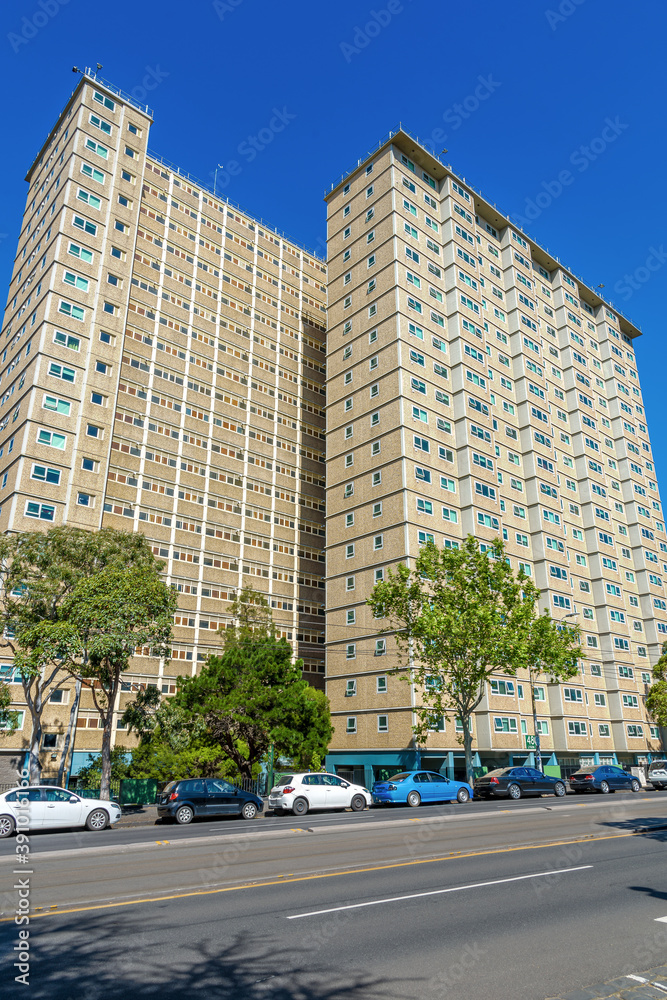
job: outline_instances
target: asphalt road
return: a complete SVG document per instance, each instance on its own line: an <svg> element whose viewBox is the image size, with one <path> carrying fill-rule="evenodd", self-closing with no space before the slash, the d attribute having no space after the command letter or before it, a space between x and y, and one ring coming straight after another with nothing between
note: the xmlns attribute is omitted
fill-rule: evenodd
<svg viewBox="0 0 667 1000"><path fill-rule="evenodd" d="M41 914L30 923L30 995L41 1000L202 996L209 1000L373 1000L377 997L429 1000L537 1000L661 963L667 949L667 871L664 860L667 835L667 796L617 796L504 804L500 808L430 807L414 811L312 817L291 826L226 821L182 829L169 827L161 842L147 829L106 833L32 836L31 905ZM4 923L0 923L3 982L13 988L12 947L18 935L11 918L17 903L11 854L0 859Z"/></svg>

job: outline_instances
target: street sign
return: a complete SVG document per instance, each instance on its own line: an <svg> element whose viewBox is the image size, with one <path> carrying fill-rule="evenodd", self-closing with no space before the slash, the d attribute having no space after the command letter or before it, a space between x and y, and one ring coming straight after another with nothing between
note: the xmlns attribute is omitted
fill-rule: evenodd
<svg viewBox="0 0 667 1000"><path fill-rule="evenodd" d="M531 735L525 735L525 743L526 749L535 750L537 747L536 737Z"/></svg>

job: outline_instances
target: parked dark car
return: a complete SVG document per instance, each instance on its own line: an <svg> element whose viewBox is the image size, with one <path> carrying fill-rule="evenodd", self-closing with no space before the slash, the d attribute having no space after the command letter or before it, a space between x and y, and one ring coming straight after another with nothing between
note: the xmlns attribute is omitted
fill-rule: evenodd
<svg viewBox="0 0 667 1000"><path fill-rule="evenodd" d="M493 770L475 779L474 786L475 795L482 798L499 797L508 797L514 799L518 799L525 795L553 794L559 797L566 795L566 786L562 779L544 774L534 767L508 767Z"/></svg>
<svg viewBox="0 0 667 1000"><path fill-rule="evenodd" d="M641 786L639 781L630 773L617 766L607 765L600 765L590 768L583 768L569 776L570 787L577 793L588 791L598 791L602 793L608 793L620 790L639 792Z"/></svg>
<svg viewBox="0 0 667 1000"><path fill-rule="evenodd" d="M263 808L263 800L256 795L242 790L221 779L204 779L200 778L174 781L168 784L158 797L157 806L158 817L184 825L190 823L195 818L210 818L225 815L240 815L246 819L253 819Z"/></svg>

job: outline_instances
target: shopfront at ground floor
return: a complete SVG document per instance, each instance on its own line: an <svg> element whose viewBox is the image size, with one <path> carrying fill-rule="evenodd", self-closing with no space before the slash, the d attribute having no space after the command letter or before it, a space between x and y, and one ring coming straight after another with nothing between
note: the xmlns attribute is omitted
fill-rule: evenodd
<svg viewBox="0 0 667 1000"><path fill-rule="evenodd" d="M326 770L370 789L375 781L386 779L401 771L423 769L437 771L457 780L465 780L465 757L462 749L448 750L422 750L407 748L403 750L387 751L362 751L356 752L330 751L325 760ZM657 755L649 753L610 752L603 754L592 752L555 751L542 754L542 765L547 772L557 776L566 777L581 767L609 764L630 767L646 765ZM535 753L526 751L481 751L474 752L473 763L476 774L481 774L496 768L518 765L535 766Z"/></svg>

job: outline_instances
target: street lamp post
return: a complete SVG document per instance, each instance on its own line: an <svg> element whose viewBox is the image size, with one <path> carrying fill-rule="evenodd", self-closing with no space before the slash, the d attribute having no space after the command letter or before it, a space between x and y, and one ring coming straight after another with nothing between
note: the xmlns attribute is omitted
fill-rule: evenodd
<svg viewBox="0 0 667 1000"><path fill-rule="evenodd" d="M215 173L214 176L214 195L217 196L216 186L217 182L217 175L218 169L223 169L223 165L218 163L216 167Z"/></svg>

